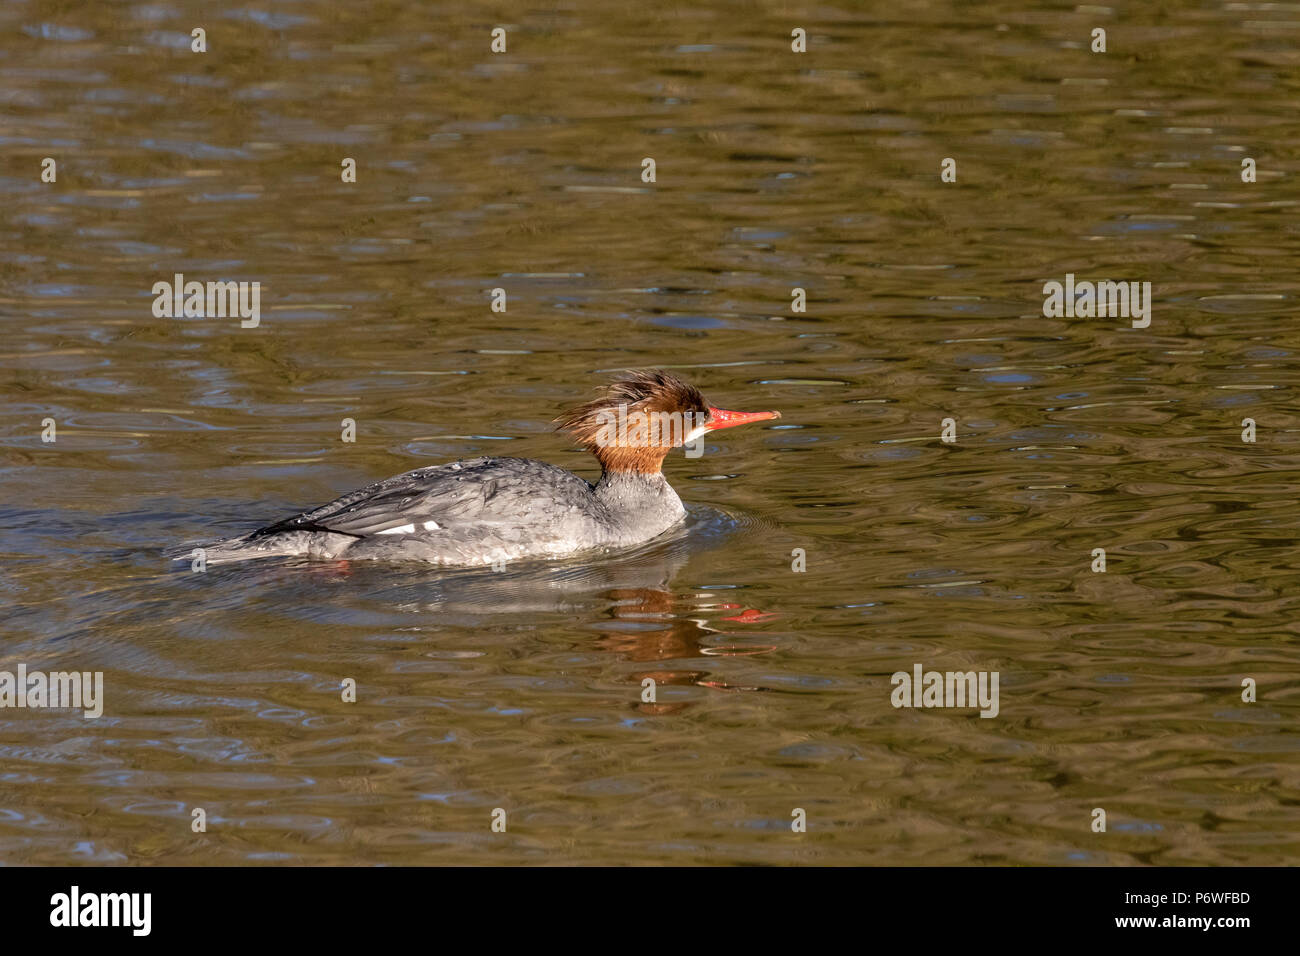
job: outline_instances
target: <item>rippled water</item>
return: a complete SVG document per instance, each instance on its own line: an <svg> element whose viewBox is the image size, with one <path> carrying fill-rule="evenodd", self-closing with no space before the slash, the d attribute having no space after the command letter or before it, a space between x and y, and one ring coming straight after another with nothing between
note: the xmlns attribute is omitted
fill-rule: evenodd
<svg viewBox="0 0 1300 956"><path fill-rule="evenodd" d="M235 3L216 13L167 2L98 5L10 0L0 7L0 313L4 319L0 583L5 599L0 668L103 670L106 712L0 710L0 862L212 863L809 862L840 863L1278 863L1295 860L1300 829L1296 347L1300 4L1271 3L1059 4L581 4L552 10L434 3ZM256 527L387 475L464 455L536 456L592 475L591 461L549 431L552 415L618 369L674 367L723 407L782 409L781 422L718 434L701 459L671 458L665 469L692 511L688 526L631 554L490 573L282 563L168 572L161 549ZM174 275L261 282L262 323L152 317L152 284ZM1042 285L1067 275L1153 282L1151 327L1116 318L1044 318ZM916 666L1000 673L1000 714L891 706L891 674ZM508 53L488 51L496 24L507 26ZM192 27L206 27L208 52L189 52ZM792 28L808 30L808 53L790 52ZM490 311L490 289L507 289L507 313ZM657 703L640 702L643 678L659 682ZM57 182L40 182L42 158L57 159ZM1107 29L1107 53L1088 50L1096 26ZM357 183L339 181L344 157L357 160ZM807 811L808 833L791 833L792 809ZM791 311L793 287L807 289L807 313ZM490 832L492 809L507 810L507 832ZM192 809L207 811L207 833L191 833Z"/></svg>

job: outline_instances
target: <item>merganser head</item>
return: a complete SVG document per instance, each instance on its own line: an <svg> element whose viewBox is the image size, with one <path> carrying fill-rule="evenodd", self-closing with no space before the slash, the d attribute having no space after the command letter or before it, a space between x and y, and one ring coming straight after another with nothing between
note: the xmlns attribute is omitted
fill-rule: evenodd
<svg viewBox="0 0 1300 956"><path fill-rule="evenodd" d="M671 449L694 442L710 431L757 421L781 418L778 411L738 412L717 408L708 403L697 388L662 370L638 370L603 387L600 397L573 408L556 420L558 429L566 431L597 458L606 472L618 471L658 474L664 458Z"/></svg>

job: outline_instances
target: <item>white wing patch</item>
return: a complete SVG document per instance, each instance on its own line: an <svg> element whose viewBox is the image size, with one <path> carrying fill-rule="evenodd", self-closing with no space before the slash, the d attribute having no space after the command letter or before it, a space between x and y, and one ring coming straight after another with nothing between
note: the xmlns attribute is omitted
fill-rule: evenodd
<svg viewBox="0 0 1300 956"><path fill-rule="evenodd" d="M411 534L415 533L415 527L414 523L410 523L376 532L377 535L403 534ZM428 520L423 522L423 529L427 531L439 530L440 526L434 520Z"/></svg>

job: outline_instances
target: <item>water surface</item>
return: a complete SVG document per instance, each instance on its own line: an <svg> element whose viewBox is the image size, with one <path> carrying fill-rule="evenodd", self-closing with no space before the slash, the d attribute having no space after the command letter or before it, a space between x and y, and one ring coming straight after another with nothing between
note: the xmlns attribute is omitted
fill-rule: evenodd
<svg viewBox="0 0 1300 956"><path fill-rule="evenodd" d="M1 668L103 670L108 700L98 721L67 711L0 710L0 861L7 863L388 863L1276 864L1295 860L1300 831L1296 353L1299 6L1273 3L1051 4L576 4L548 9L436 3L81 4L12 0L0 7L0 268ZM665 469L692 511L686 527L633 553L488 572L275 563L168 572L161 549L252 529L374 480L431 463L492 453L544 458L594 478L591 460L549 431L555 413L622 368L673 367L722 407L782 410L781 421L717 434L702 458L671 457ZM1067 275L1152 282L1156 301L1149 329L1111 318L1044 318L1041 288ZM151 286L174 275L261 282L262 321L153 318ZM1000 673L1000 713L891 707L892 673L924 669ZM508 53L489 53L491 26L507 26ZM205 26L209 52L190 53L189 32ZM796 26L808 30L809 53L789 51ZM1088 50L1096 26L1108 30L1108 53ZM57 183L39 181L45 156L58 160ZM790 832L793 808L807 811L808 833ZM357 183L340 182L343 158L357 160ZM491 289L507 290L507 312L490 311ZM944 157L957 159L957 182L939 180ZM1257 160L1258 182L1240 181L1244 157ZM207 811L207 833L191 833L192 809ZM791 311L792 288L807 290L807 312Z"/></svg>

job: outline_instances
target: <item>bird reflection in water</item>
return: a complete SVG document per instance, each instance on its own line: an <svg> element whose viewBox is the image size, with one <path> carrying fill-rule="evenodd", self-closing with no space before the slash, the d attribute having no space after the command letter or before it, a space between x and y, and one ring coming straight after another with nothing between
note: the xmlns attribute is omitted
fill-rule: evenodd
<svg viewBox="0 0 1300 956"><path fill-rule="evenodd" d="M652 663L693 658L749 656L768 653L776 649L771 645L728 645L719 643L720 639L739 632L721 630L710 625L706 617L688 617L682 615L737 610L741 606L731 603L697 603L715 597L709 592L681 597L661 587L612 588L603 595L612 602L606 614L615 621L643 624L638 627L610 627L601 631L597 646L635 663ZM732 683L701 669L638 669L627 678L638 685L650 677L658 688L667 685L694 685L722 691L756 691L765 689L758 686ZM639 711L649 714L666 714L682 711L690 702L668 703L639 701ZM747 611L743 614L717 620L749 622L772 619L775 615Z"/></svg>
<svg viewBox="0 0 1300 956"><path fill-rule="evenodd" d="M498 626L512 617L531 617L558 612L595 617L596 647L639 665L759 655L775 651L775 645L749 643L749 626L776 619L777 615L719 599L718 586L677 591L672 588L690 559L721 545L738 527L735 518L709 508L694 507L685 525L634 552L602 556L587 563L512 566L503 571L410 572L382 598L392 608L422 615L433 613L446 624L458 626ZM730 681L705 667L637 667L625 679L639 687L646 678L654 679L656 687L693 685L719 691L759 691L767 688ZM376 572L373 567L358 563L338 562L316 566L314 577L359 586ZM681 712L691 701L645 702L638 691L635 705L641 713L654 715Z"/></svg>

